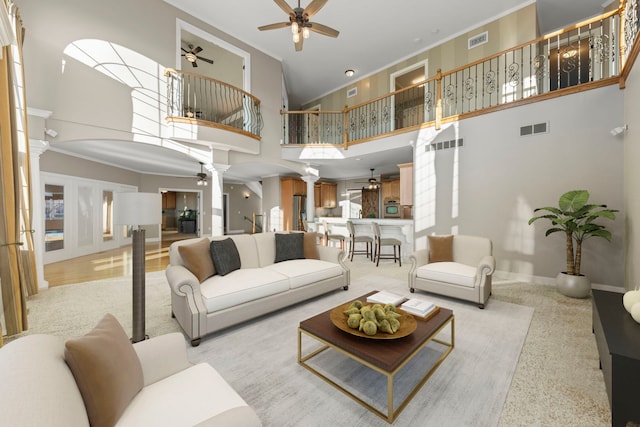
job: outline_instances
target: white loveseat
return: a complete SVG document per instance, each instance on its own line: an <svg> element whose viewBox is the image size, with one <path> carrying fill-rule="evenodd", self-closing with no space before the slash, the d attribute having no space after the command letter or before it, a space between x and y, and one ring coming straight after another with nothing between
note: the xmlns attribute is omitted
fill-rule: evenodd
<svg viewBox="0 0 640 427"><path fill-rule="evenodd" d="M440 248L436 249L439 258L438 262L434 262L434 247L415 251L410 257L411 265L408 278L410 293L417 289L474 302L483 309L491 294L491 283L492 275L495 270L495 259L492 253L492 241L485 237L462 235L452 236L430 236L430 244L434 246L438 240L431 237L453 238L449 244L449 254L442 259Z"/></svg>
<svg viewBox="0 0 640 427"><path fill-rule="evenodd" d="M218 274L211 276L200 283L197 277L186 267L179 250L179 246L192 244L201 239L191 239L174 242L169 248L170 264L166 270L166 276L171 289L172 314L189 337L193 346L197 346L203 336L245 321L340 288L347 290L350 282L350 271L343 261L344 252L337 248L315 245L319 259L293 259L276 263L276 232L209 237L209 240L223 240L229 238L233 240L240 256L240 268L222 276Z"/></svg>
<svg viewBox="0 0 640 427"><path fill-rule="evenodd" d="M130 402L118 420L115 426L229 426L257 427L262 424L256 414L222 377L209 364L203 363L192 365L187 358L186 347L183 335L179 333L172 333L137 343L133 346L142 366L144 386ZM65 340L56 336L37 334L23 337L9 343L0 349L0 426L34 426L63 427L90 426L89 419L81 393L71 370L65 361Z"/></svg>

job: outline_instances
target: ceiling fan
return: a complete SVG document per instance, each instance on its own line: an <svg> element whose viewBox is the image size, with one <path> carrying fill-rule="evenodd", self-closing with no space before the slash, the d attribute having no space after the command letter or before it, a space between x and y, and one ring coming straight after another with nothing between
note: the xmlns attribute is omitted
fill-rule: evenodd
<svg viewBox="0 0 640 427"><path fill-rule="evenodd" d="M371 174L371 176L366 183L367 183L367 186L363 186L363 189L375 190L380 189L381 185L373 176L374 168L370 168Z"/></svg>
<svg viewBox="0 0 640 427"><path fill-rule="evenodd" d="M301 51L303 46L303 39L309 38L310 31L330 37L338 37L339 31L324 25L310 22L310 18L314 15L326 4L328 0L312 0L305 9L300 7L300 0L298 0L298 7L292 8L283 0L273 0L283 11L289 15L289 22L284 22L271 24L258 27L260 31L291 27L296 51Z"/></svg>
<svg viewBox="0 0 640 427"><path fill-rule="evenodd" d="M215 62L212 60L198 55L203 49L199 46L195 47L191 44L188 45L189 50L181 47L181 49L184 53L180 56L184 56L186 60L190 62L193 67L198 67L196 60L201 60L211 64Z"/></svg>
<svg viewBox="0 0 640 427"><path fill-rule="evenodd" d="M200 162L200 172L196 174L197 180L196 184L199 186L208 186L207 175L203 170L203 164L204 163Z"/></svg>

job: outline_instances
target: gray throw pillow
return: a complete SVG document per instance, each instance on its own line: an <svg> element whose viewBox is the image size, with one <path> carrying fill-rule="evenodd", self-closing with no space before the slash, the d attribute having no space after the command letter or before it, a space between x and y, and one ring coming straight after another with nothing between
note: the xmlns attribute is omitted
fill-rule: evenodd
<svg viewBox="0 0 640 427"><path fill-rule="evenodd" d="M234 242L231 238L229 238L222 240L215 240L211 241L210 246L211 258L215 268L216 273L223 276L231 272L241 268L241 262L238 250Z"/></svg>
<svg viewBox="0 0 640 427"><path fill-rule="evenodd" d="M288 234L280 233L276 233L275 236L276 250L275 263L295 259L304 259L304 233L292 233Z"/></svg>

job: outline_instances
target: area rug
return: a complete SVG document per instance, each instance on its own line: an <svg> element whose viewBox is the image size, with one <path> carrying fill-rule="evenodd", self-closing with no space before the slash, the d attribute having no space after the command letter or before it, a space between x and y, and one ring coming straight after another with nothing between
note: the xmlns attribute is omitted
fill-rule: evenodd
<svg viewBox="0 0 640 427"><path fill-rule="evenodd" d="M353 281L348 292L340 290L243 324L203 339L200 346L188 350L192 361L211 363L256 411L266 426L386 426L386 422L302 367L297 362L297 327L300 321L375 289L387 289L403 295L409 292L405 281L370 275ZM497 426L533 313L534 309L492 299L483 311L473 304L416 292L416 296L434 301L438 305L452 309L455 316L455 348L403 411L393 425L402 426ZM334 352L322 356L317 363L338 377L342 375L359 378L352 386L364 388L362 392L380 403L386 402L386 379ZM417 364L407 365L396 392L402 395L403 380L425 371ZM438 344L430 345L420 361L425 363L438 352ZM448 338L448 328L442 332Z"/></svg>
<svg viewBox="0 0 640 427"><path fill-rule="evenodd" d="M118 319L128 333L132 329L132 276L124 276L115 278L99 280L77 284L58 286L43 290L38 294L28 299L27 304L29 324L29 330L22 334L4 338L10 341L27 334L36 333L51 334L67 338L82 336L92 329L106 313L111 313ZM146 273L146 333L150 336L156 336L165 333L182 331L176 321L170 317L171 310L170 301L170 289L165 277L165 271Z"/></svg>
<svg viewBox="0 0 640 427"><path fill-rule="evenodd" d="M238 392L257 412L265 426L386 426L386 422L302 367L297 364L297 327L300 321L373 290L385 289L404 295L408 293L406 281L371 274L352 281L349 291L339 290L239 325L204 338L199 347L188 347L189 358L195 362L206 362L215 367ZM506 302L492 298L483 311L474 304L417 292L412 296L428 299L443 307L452 309L455 316L455 348L411 401L393 424L399 426L494 426L498 424L504 403L533 314L533 308ZM25 334L46 333L66 337L80 336L91 330L106 311L114 314L127 330L131 331L131 276L51 288L28 300L30 328ZM163 272L153 272L146 275L146 331L151 337L181 330L176 321L170 317L170 291ZM358 378L353 387L364 388L363 394L385 404L386 383L344 357L328 353L316 361L320 367L339 377L349 375ZM408 365L403 377L398 377L396 395L402 395L403 382L424 370ZM434 344L417 362L437 357L438 345ZM442 331L448 337L449 329Z"/></svg>

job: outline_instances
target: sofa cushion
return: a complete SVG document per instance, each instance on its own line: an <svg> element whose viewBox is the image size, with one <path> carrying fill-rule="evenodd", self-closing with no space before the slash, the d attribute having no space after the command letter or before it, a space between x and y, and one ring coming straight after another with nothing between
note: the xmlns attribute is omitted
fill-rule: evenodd
<svg viewBox="0 0 640 427"><path fill-rule="evenodd" d="M142 426L193 426L227 411L232 408L247 407L245 402L211 365L204 363L199 363L144 388L132 401L118 423L117 427Z"/></svg>
<svg viewBox="0 0 640 427"><path fill-rule="evenodd" d="M314 232L305 232L303 242L303 251L305 259L320 259L317 242L318 238L318 233Z"/></svg>
<svg viewBox="0 0 640 427"><path fill-rule="evenodd" d="M276 251L274 263L296 259L304 259L304 233L275 233L275 239Z"/></svg>
<svg viewBox="0 0 640 427"><path fill-rule="evenodd" d="M263 233L256 233L252 235L256 249L258 253L259 261L258 265L253 267L264 267L273 264L275 260L275 232L265 232Z"/></svg>
<svg viewBox="0 0 640 427"><path fill-rule="evenodd" d="M420 267L416 271L416 277L424 279L454 284L469 287L474 287L477 269L474 267L454 262L440 262L436 263L430 263Z"/></svg>
<svg viewBox="0 0 640 427"><path fill-rule="evenodd" d="M216 273L211 254L210 247L210 242L208 238L203 238L192 244L178 246L179 253L182 258L185 267L193 273L197 278L200 283Z"/></svg>
<svg viewBox="0 0 640 427"><path fill-rule="evenodd" d="M23 336L8 343L0 349L0 426L21 426L74 427L89 427L89 422L83 400L74 378L64 359L64 339L56 336L39 334Z"/></svg>
<svg viewBox="0 0 640 427"><path fill-rule="evenodd" d="M442 262L453 262L453 235L442 236L430 235L428 236L429 248L429 263Z"/></svg>
<svg viewBox="0 0 640 427"><path fill-rule="evenodd" d="M107 314L98 323L94 329L81 338L68 340L65 344L65 359L71 370L82 395L90 422L92 426L114 426L130 402L143 387L144 383L142 368L133 346L122 327L113 315Z"/></svg>
<svg viewBox="0 0 640 427"><path fill-rule="evenodd" d="M299 259L275 264L265 267L266 269L277 272L290 278L290 286L292 289L302 287L322 280L339 276L344 272L339 264L321 260L303 259Z"/></svg>
<svg viewBox="0 0 640 427"><path fill-rule="evenodd" d="M211 257L214 265L215 270L219 275L224 276L231 272L241 268L240 256L235 244L231 238L220 240L215 240L211 241L210 246Z"/></svg>
<svg viewBox="0 0 640 427"><path fill-rule="evenodd" d="M201 284L200 288L208 314L210 313L269 296L278 293L287 291L290 286L289 278L275 271L272 271L266 268L248 269L243 268L235 271L225 276L218 275L211 277Z"/></svg>

